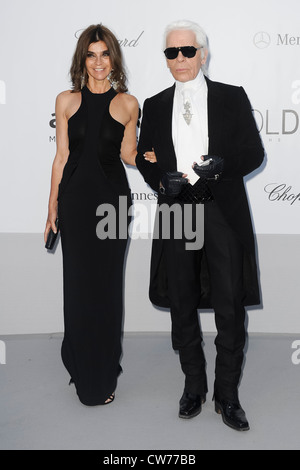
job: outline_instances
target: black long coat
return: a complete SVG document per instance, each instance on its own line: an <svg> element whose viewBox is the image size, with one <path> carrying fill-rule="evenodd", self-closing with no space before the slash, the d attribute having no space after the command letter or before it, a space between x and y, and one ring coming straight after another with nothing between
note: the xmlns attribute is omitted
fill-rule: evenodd
<svg viewBox="0 0 300 470"><path fill-rule="evenodd" d="M208 116L209 154L224 157L224 168L221 179L217 182L210 183L210 188L218 205L227 221L236 233L244 248L244 305L256 305L260 303L260 296L258 282L253 229L243 177L260 166L264 158L264 151L253 115L250 103L243 88L212 81L206 78L208 89ZM164 172L177 170L176 157L172 139L172 114L175 85L144 101L143 116L136 161L137 166L146 181L155 191L159 191L159 183ZM153 304L163 307L169 307L166 274L162 255L163 251L163 240L154 238L152 248L149 297ZM201 291L201 298L199 308L211 308L209 276L204 252L199 275L199 287ZM154 148L157 160L155 164L145 161L143 153ZM166 197L158 193L158 204L166 203Z"/></svg>

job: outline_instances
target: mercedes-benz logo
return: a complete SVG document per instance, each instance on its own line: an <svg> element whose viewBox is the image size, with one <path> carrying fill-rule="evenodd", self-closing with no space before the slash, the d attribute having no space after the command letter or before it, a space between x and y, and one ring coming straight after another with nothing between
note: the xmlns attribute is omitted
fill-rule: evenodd
<svg viewBox="0 0 300 470"><path fill-rule="evenodd" d="M270 45L271 41L271 39L270 35L266 32L260 32L256 33L253 39L254 44L257 48L262 49L266 48Z"/></svg>

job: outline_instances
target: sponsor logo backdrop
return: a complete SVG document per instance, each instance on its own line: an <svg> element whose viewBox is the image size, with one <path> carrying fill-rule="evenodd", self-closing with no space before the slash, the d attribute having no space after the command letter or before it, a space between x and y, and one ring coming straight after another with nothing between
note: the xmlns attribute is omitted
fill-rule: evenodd
<svg viewBox="0 0 300 470"><path fill-rule="evenodd" d="M138 98L141 108L145 98L172 84L173 80L165 65L162 49L162 36L165 25L175 19L187 17L199 22L207 32L211 49L210 74L211 79L244 86L251 101L267 154L266 166L247 180L256 233L300 234L299 207L300 203L299 156L300 128L299 124L300 104L300 32L298 19L300 8L298 0L287 0L283 5L278 2L254 0L248 3L231 0L225 3L216 0L203 4L196 0L164 2L159 1L143 2L132 0L125 2L117 0L104 6L96 0L89 0L83 3L76 0L43 2L36 0L12 0L1 2L0 34L1 46L0 99L1 137L0 141L1 171L0 176L1 232L18 232L41 233L44 228L50 181L51 164L55 153L55 97L60 91L70 88L68 73L72 55L81 30L93 23L102 22L114 31L121 44L128 71L130 92ZM151 189L146 186L136 169L129 169L128 174L135 200L144 200L146 205L156 203Z"/></svg>
<svg viewBox="0 0 300 470"><path fill-rule="evenodd" d="M55 99L58 93L71 87L68 74L78 35L88 25L101 22L114 31L121 45L128 71L130 93L138 98L141 109L145 99L174 83L165 63L162 40L164 28L171 21L183 18L195 20L202 25L208 34L210 47L209 75L211 79L243 86L248 94L267 154L264 166L246 179L258 244L263 300L263 306L249 315L249 331L268 332L300 332L298 286L300 219L299 215L300 193L299 125L300 105L300 31L299 24L300 0L287 0L283 3L270 0L242 2L237 0L202 2L198 0L153 0L149 2L134 0L108 2L69 0L0 0L0 178L1 334L7 334L63 331L61 249L52 256L45 251L42 236L46 220L52 162L55 154ZM153 307L148 298L149 266L151 249L149 216L156 205L156 194L145 183L136 169L128 168L128 175L139 224L134 226L126 265L125 316L125 331L170 331L170 317ZM213 315L201 315L202 331L215 331Z"/></svg>

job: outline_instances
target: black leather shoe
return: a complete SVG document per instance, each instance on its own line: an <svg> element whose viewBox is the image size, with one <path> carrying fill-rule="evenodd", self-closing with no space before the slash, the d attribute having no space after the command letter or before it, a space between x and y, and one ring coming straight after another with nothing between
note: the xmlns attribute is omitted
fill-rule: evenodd
<svg viewBox="0 0 300 470"><path fill-rule="evenodd" d="M223 422L230 427L238 431L246 431L250 429L245 413L238 402L232 402L225 400L220 400L215 397L215 410L217 413L222 415Z"/></svg>
<svg viewBox="0 0 300 470"><path fill-rule="evenodd" d="M202 404L204 404L206 400L206 397L201 395L193 394L186 392L184 392L180 400L179 417L181 418L188 419L192 418L196 416L201 412L202 408Z"/></svg>

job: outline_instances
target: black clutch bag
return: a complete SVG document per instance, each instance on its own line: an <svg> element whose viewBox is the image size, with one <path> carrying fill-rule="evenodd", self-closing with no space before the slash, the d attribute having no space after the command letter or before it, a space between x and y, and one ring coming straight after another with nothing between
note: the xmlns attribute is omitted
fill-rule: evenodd
<svg viewBox="0 0 300 470"><path fill-rule="evenodd" d="M194 185L192 185L189 183L183 186L181 192L177 197L181 202L188 203L198 203L202 204L206 202L212 201L214 199L210 189L207 184L207 180L201 178L200 177Z"/></svg>
<svg viewBox="0 0 300 470"><path fill-rule="evenodd" d="M57 231L55 234L51 228L50 230L46 241L45 248L49 250L52 250L55 244L58 234L59 229L58 228L58 218L57 218L55 223L57 230Z"/></svg>

